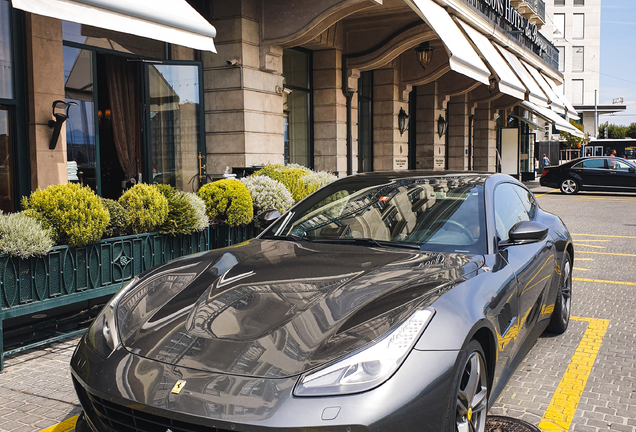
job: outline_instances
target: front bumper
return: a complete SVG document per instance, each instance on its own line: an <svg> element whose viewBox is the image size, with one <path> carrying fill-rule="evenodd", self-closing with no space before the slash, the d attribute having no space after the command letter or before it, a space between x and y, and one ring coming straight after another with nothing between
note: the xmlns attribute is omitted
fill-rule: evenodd
<svg viewBox="0 0 636 432"><path fill-rule="evenodd" d="M98 432L126 431L131 432L164 432L207 431L211 432L320 431L340 431L344 432L412 430L438 432L444 428L457 366L458 351L412 351L400 369L384 384L372 390L354 395L323 397L296 397L291 394L298 378L272 379L232 376L176 367L137 356L119 347L106 361L87 347L82 339L71 361L71 369L77 393L91 428ZM186 384L179 394L173 394L172 390L177 380L185 380Z"/></svg>

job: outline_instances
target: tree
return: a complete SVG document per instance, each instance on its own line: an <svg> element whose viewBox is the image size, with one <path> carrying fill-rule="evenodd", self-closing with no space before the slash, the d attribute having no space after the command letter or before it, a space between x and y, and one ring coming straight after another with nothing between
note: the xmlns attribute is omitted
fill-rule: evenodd
<svg viewBox="0 0 636 432"><path fill-rule="evenodd" d="M567 132L560 131L560 138L564 143L567 148L578 148L580 143L581 143L582 139L571 134ZM569 119L570 124L582 132L583 132L583 125L582 125L571 119Z"/></svg>
<svg viewBox="0 0 636 432"><path fill-rule="evenodd" d="M626 136L626 137L635 138L636 140L636 123L632 123L627 127Z"/></svg>
<svg viewBox="0 0 636 432"><path fill-rule="evenodd" d="M612 124L611 123L608 127L609 137L611 139L621 139L625 138L627 130L627 126L620 126Z"/></svg>

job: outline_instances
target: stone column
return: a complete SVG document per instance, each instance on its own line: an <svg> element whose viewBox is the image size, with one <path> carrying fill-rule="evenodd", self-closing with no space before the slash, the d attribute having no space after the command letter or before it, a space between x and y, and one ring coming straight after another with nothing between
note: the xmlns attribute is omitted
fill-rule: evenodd
<svg viewBox="0 0 636 432"><path fill-rule="evenodd" d="M259 25L260 15L258 4L252 0L239 0L235 2L223 2L215 3L215 13L213 22L219 34L215 41L218 54L203 52L202 56L204 71L205 127L206 136L207 173L217 176L222 174L226 167L271 163L282 164L284 150L283 131L282 68L282 49L274 46L260 47ZM226 63L235 60L235 64Z"/></svg>
<svg viewBox="0 0 636 432"><path fill-rule="evenodd" d="M408 131L401 136L398 127L398 116L401 108L408 114L408 101L400 96L399 75L397 65L397 59L391 63L380 69L374 71L373 117L374 121L374 145L373 149L374 155L374 171L380 171L408 169Z"/></svg>
<svg viewBox="0 0 636 432"><path fill-rule="evenodd" d="M445 117L445 110L440 102L438 84L435 82L416 87L417 95L417 113L416 117L417 121L416 148L416 169L439 170L445 170L445 136L439 137L437 125L439 116Z"/></svg>
<svg viewBox="0 0 636 432"><path fill-rule="evenodd" d="M475 171L485 171L494 172L496 169L496 149L497 137L496 122L493 117L495 110L491 108L490 103L479 104L475 110L473 128L473 149L474 153L473 158Z"/></svg>
<svg viewBox="0 0 636 432"><path fill-rule="evenodd" d="M43 189L50 185L67 183L66 124L62 129L55 149L50 150L49 146L52 130L48 125L48 121L52 119L52 103L56 100L65 100L62 31L62 22L57 19L26 13L26 34L28 79L29 133L31 173L31 187L35 189L39 188Z"/></svg>
<svg viewBox="0 0 636 432"><path fill-rule="evenodd" d="M339 48L326 50L314 51L313 55L314 121L314 170L325 170L338 172L340 176L347 175L347 117L346 98L342 90L342 52ZM357 108L357 97L351 104ZM354 121L357 125L357 109ZM354 162L354 169L357 169L357 163ZM353 145L355 151L358 145ZM352 110L352 124L354 115ZM358 128L352 125L355 130Z"/></svg>
<svg viewBox="0 0 636 432"><path fill-rule="evenodd" d="M449 170L464 171L468 169L468 143L469 125L468 94L457 96L451 98L448 104L448 127L447 131L449 143L448 150L449 163L448 164Z"/></svg>

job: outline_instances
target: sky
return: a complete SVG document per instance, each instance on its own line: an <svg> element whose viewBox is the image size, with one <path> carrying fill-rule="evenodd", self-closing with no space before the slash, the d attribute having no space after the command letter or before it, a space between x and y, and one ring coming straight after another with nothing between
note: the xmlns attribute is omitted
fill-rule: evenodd
<svg viewBox="0 0 636 432"><path fill-rule="evenodd" d="M599 104L611 104L614 98L623 97L627 110L617 114L600 116L599 122L607 122L618 125L628 125L636 121L636 0L601 0L601 52L600 85L598 100Z"/></svg>

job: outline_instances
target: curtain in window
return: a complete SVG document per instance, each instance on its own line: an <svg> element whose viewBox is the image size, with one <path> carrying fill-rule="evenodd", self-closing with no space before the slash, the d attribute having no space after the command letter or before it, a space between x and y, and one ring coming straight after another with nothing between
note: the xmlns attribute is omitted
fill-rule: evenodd
<svg viewBox="0 0 636 432"><path fill-rule="evenodd" d="M137 92L135 84L136 76L136 65L123 59L107 56L106 61L108 89L111 108L113 136L118 158L126 179L134 178L138 174L136 149L139 136L137 124L138 107Z"/></svg>

